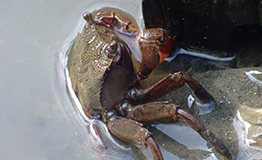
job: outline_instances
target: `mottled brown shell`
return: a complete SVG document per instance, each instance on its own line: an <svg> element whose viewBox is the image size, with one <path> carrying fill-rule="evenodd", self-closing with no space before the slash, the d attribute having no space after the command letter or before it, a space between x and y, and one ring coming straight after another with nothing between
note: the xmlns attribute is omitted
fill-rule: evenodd
<svg viewBox="0 0 262 160"><path fill-rule="evenodd" d="M130 51L125 43L117 37L113 30L95 24L92 18L85 17L86 15L83 15L87 22L81 33L78 34L69 57L68 65L69 73L70 78L72 83L72 87L76 94L79 100L83 107L84 111L88 114L89 110L94 109L100 110L104 110L110 108L115 103L122 98L123 95L128 88L133 78L134 74L133 65L130 56ZM117 42L119 51L121 55L120 57L112 57L108 56L107 49L108 45L113 41Z"/></svg>

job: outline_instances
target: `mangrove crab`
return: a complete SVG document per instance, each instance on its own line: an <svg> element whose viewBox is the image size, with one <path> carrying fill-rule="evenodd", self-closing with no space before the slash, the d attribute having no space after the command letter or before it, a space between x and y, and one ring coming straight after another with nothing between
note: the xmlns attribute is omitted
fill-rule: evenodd
<svg viewBox="0 0 262 160"><path fill-rule="evenodd" d="M101 11L93 18L90 12L86 12L82 15L86 23L81 33L77 35L68 64L69 74L73 89L82 106L85 113L90 119L97 119L103 121L111 133L124 141L136 146L144 149L148 147L150 148L153 159L164 159L158 145L155 141L152 135L142 124L167 123L176 123L180 117L207 141L223 156L228 159L232 158L228 149L215 137L213 133L209 130L198 120L179 106L168 102L149 102L177 89L187 84L201 102L205 103L214 101L214 98L193 78L181 72L170 74L149 88L143 89L139 89L139 82L147 77L152 71L158 61L162 62L164 58L168 56L172 49L173 39L167 32L158 28L145 30L141 34L129 19L113 11ZM139 72L135 73L131 57L131 51L125 42L118 37L115 31L131 36L135 37L139 36L138 41L141 52L142 59Z"/></svg>

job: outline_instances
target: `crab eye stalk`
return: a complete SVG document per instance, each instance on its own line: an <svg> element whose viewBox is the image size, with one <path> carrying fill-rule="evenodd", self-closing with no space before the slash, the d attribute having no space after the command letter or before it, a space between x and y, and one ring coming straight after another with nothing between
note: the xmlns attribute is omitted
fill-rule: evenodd
<svg viewBox="0 0 262 160"><path fill-rule="evenodd" d="M83 14L83 18L87 21L91 20L92 19L93 21L93 17L91 13L90 12L86 12Z"/></svg>
<svg viewBox="0 0 262 160"><path fill-rule="evenodd" d="M113 40L111 43L106 46L106 53L108 57L108 58L112 58L117 62L120 58L121 54L120 53L120 48L119 44L115 41Z"/></svg>
<svg viewBox="0 0 262 160"><path fill-rule="evenodd" d="M116 52L118 48L117 42L116 41L112 41L107 47L107 52L112 54Z"/></svg>

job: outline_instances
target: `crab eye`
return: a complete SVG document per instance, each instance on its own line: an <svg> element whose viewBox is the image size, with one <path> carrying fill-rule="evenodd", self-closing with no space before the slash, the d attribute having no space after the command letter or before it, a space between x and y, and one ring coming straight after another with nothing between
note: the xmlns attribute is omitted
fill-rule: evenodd
<svg viewBox="0 0 262 160"><path fill-rule="evenodd" d="M116 61L118 61L120 57L120 51L119 47L120 48L119 44L115 41L112 41L111 43L107 45L106 49L106 53L108 57L108 58L112 58Z"/></svg>
<svg viewBox="0 0 262 160"><path fill-rule="evenodd" d="M86 12L83 14L83 18L87 21L90 21L88 20L93 19L93 17L91 13L90 12Z"/></svg>
<svg viewBox="0 0 262 160"><path fill-rule="evenodd" d="M107 47L107 50L108 52L113 54L114 53L117 51L118 46L116 41L112 41Z"/></svg>

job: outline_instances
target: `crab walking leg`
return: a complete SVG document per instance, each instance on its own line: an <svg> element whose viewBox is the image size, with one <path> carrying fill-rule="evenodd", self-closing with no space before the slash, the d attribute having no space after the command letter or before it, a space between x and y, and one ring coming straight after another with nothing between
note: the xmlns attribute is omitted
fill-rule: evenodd
<svg viewBox="0 0 262 160"><path fill-rule="evenodd" d="M127 96L128 99L135 100L147 101L156 99L173 91L187 84L189 87L194 93L199 100L203 103L207 103L215 100L214 99L204 88L203 88L201 84L191 77L187 75L182 72L175 72L177 73L170 74L168 75L164 78L154 85L146 89L141 90L137 89L132 89Z"/></svg>
<svg viewBox="0 0 262 160"><path fill-rule="evenodd" d="M231 153L229 151L222 142L219 141L212 132L205 127L202 123L190 114L184 110L180 109L178 109L177 112L179 116L180 117L196 131L200 134L202 138L203 138L213 146L216 150L217 151L222 155L226 157L227 159L231 159L232 157ZM196 124L198 125L195 125Z"/></svg>
<svg viewBox="0 0 262 160"><path fill-rule="evenodd" d="M148 147L150 148L152 156L154 160L163 160L162 154L158 146L158 145L153 138L150 132L146 129L142 127L142 124L129 119L116 119L114 118L108 121L107 120L107 125L111 133L112 133L116 136L124 141L125 141L140 148L145 149Z"/></svg>
<svg viewBox="0 0 262 160"><path fill-rule="evenodd" d="M202 137L208 142L223 156L228 159L231 159L232 157L229 151L224 145L224 144L217 139L212 132L207 129L203 124L189 113L184 110L180 108L180 106L166 102L150 102L152 103L148 103L141 105L136 106L133 108L129 108L127 114L128 117L134 120L144 124L161 123L173 123L177 122L179 118L181 118L195 130Z"/></svg>

